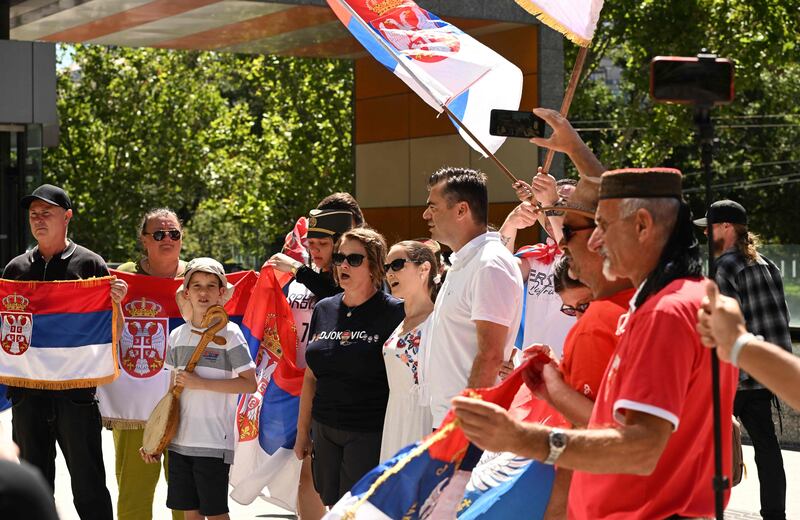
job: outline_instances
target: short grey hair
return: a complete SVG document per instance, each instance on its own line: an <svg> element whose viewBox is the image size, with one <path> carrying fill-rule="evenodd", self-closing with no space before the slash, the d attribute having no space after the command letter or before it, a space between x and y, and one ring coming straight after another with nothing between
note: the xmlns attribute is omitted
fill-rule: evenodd
<svg viewBox="0 0 800 520"><path fill-rule="evenodd" d="M625 198L620 200L620 217L625 218L630 217L640 209L644 209L650 213L656 226L663 230L664 242L666 243L676 224L681 201L672 197L662 197L658 198Z"/></svg>

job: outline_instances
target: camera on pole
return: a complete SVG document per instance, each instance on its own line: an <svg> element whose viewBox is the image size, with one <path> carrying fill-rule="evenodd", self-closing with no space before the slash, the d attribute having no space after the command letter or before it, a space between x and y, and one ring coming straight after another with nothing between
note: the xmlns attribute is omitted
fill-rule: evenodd
<svg viewBox="0 0 800 520"><path fill-rule="evenodd" d="M650 94L655 102L689 104L694 106L694 117L705 179L706 208L713 202L711 184L713 173L714 126L710 114L713 106L732 103L734 96L734 65L730 60L718 57L703 50L695 57L656 57L651 61L650 76ZM720 413L719 361L715 349L711 349L712 365L715 475L713 480L716 519L724 519L724 491L730 486L722 467L722 439ZM713 251L713 229L710 225L707 229L708 249L708 274L711 279L715 278Z"/></svg>

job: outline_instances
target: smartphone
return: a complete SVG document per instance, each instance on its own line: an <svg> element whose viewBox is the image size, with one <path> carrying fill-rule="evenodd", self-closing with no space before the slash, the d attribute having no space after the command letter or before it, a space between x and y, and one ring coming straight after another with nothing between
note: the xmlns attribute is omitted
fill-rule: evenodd
<svg viewBox="0 0 800 520"><path fill-rule="evenodd" d="M657 101L687 104L696 104L703 103L716 105L721 104L727 104L733 101L734 95L734 64L727 59L712 57L665 57L661 56L655 58L651 61L650 92L653 99Z"/></svg>
<svg viewBox="0 0 800 520"><path fill-rule="evenodd" d="M529 139L535 137L543 137L545 129L545 121L529 111L516 111L493 109L490 116L490 134L497 136L517 137Z"/></svg>

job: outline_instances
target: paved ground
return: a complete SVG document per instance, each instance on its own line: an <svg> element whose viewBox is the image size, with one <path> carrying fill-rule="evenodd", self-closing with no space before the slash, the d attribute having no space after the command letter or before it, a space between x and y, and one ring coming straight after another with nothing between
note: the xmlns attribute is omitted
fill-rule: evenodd
<svg viewBox="0 0 800 520"><path fill-rule="evenodd" d="M747 476L740 485L734 488L726 515L726 519L737 520L759 519L759 485L751 446L744 446L744 457L747 470ZM783 453L787 476L787 519L800 520L800 456L800 452L784 450ZM258 500L252 505L242 506L231 501L231 519L236 520L265 519L290 519L295 518L292 514L276 506ZM56 504L62 520L78 520L72 501L69 475L59 450L57 462L56 493ZM113 443L111 432L103 430L103 446L106 462L107 485L114 501L117 495L117 488L114 476ZM170 520L171 516L165 506L166 498L166 483L162 476L156 492L153 520ZM3 436L11 437L11 416L10 411L0 413L0 424Z"/></svg>

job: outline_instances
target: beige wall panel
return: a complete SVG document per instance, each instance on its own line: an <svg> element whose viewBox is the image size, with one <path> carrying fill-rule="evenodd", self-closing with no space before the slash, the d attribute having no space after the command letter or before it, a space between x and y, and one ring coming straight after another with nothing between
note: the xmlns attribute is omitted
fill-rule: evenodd
<svg viewBox="0 0 800 520"><path fill-rule="evenodd" d="M409 140L404 140L356 145L356 195L360 205L364 207L380 207L405 206L409 204Z"/></svg>
<svg viewBox="0 0 800 520"><path fill-rule="evenodd" d="M525 139L517 138L508 138L498 152L497 157L502 161L515 177L530 182L536 172L538 157L537 152L538 148ZM511 181L490 158L484 158L477 152L470 148L470 164L472 168L480 170L486 173L488 178L489 196L489 202L512 202L517 200L515 192L511 187Z"/></svg>
<svg viewBox="0 0 800 520"><path fill-rule="evenodd" d="M469 167L470 161L469 147L459 135L442 136L414 139L410 140L410 205L425 205L427 200L427 180L434 171L444 166Z"/></svg>

